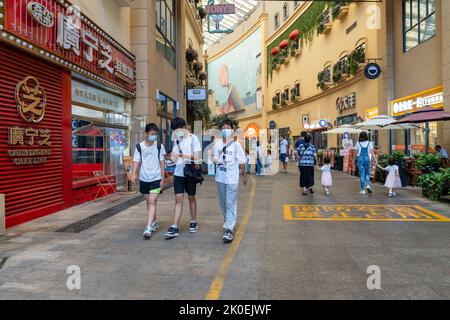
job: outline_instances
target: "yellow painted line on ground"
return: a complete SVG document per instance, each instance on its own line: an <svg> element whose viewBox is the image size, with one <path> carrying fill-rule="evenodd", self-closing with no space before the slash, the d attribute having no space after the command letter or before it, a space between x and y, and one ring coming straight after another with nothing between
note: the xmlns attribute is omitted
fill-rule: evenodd
<svg viewBox="0 0 450 320"><path fill-rule="evenodd" d="M218 300L220 296L221 292L223 288L225 279L230 269L235 255L239 247L249 221L251 215L253 210L253 202L256 190L256 183L253 177L249 177L252 185L249 197L246 211L243 217L235 234L234 241L230 245L222 263L210 287L210 289L205 298L207 300Z"/></svg>
<svg viewBox="0 0 450 320"><path fill-rule="evenodd" d="M420 206L416 206L417 209L422 211L428 214L437 218L438 219L445 221L450 221L450 218L448 218L439 214L429 210Z"/></svg>

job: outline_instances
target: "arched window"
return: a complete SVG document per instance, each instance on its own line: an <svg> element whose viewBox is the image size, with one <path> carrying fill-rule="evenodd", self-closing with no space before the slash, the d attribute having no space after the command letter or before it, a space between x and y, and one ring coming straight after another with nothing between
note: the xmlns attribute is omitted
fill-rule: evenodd
<svg viewBox="0 0 450 320"><path fill-rule="evenodd" d="M276 30L278 28L280 24L279 13L276 13L274 17L274 26Z"/></svg>
<svg viewBox="0 0 450 320"><path fill-rule="evenodd" d="M285 2L285 3L283 7L283 15L285 21L289 16L289 9L288 2Z"/></svg>

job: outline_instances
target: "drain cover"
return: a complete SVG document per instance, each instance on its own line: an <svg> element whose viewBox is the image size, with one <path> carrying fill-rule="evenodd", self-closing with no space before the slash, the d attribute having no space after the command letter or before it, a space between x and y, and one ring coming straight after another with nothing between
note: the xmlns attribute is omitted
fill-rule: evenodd
<svg viewBox="0 0 450 320"><path fill-rule="evenodd" d="M136 205L145 200L143 196L138 196L123 203L113 207L100 212L91 216L69 225L58 230L55 232L66 233L79 233L91 227L100 223L106 219L126 210L131 207Z"/></svg>

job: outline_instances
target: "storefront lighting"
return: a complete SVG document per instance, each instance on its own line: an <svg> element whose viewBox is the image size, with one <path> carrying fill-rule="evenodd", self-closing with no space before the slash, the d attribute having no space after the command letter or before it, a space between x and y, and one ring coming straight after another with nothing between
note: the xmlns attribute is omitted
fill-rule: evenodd
<svg viewBox="0 0 450 320"><path fill-rule="evenodd" d="M2 33L1 35L4 39L5 37L6 39L7 35L6 33Z"/></svg>

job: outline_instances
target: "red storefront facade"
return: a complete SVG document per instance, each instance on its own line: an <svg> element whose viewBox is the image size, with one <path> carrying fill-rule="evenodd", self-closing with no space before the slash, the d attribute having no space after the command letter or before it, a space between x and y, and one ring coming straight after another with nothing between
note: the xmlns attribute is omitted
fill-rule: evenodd
<svg viewBox="0 0 450 320"><path fill-rule="evenodd" d="M108 87L128 98L132 98L135 93L135 57L82 14L71 11L70 3L66 1L44 0L33 1L25 0L0 0L3 5L0 8L0 194L5 194L6 228L73 206L72 137L72 77L75 73L100 85Z"/></svg>

